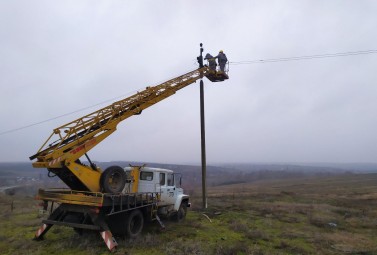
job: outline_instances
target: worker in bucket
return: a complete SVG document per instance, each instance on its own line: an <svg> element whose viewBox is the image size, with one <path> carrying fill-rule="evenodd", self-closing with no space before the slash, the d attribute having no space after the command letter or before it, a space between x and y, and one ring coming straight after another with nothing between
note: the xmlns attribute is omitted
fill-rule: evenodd
<svg viewBox="0 0 377 255"><path fill-rule="evenodd" d="M204 59L207 60L208 60L208 62L210 70L216 71L216 68L217 64L214 57L211 54L207 53Z"/></svg>
<svg viewBox="0 0 377 255"><path fill-rule="evenodd" d="M226 56L223 52L223 50L220 50L218 55L213 58L218 58L218 62L220 67L220 69L223 73L225 70L225 66L227 62L228 61Z"/></svg>

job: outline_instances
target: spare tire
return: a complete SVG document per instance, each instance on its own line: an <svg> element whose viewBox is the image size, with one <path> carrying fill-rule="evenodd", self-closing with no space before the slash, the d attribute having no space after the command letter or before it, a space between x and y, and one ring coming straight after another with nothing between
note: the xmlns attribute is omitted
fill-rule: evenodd
<svg viewBox="0 0 377 255"><path fill-rule="evenodd" d="M126 176L124 170L119 166L110 166L103 172L100 178L100 182L101 190L106 193L119 193L123 191L126 181Z"/></svg>

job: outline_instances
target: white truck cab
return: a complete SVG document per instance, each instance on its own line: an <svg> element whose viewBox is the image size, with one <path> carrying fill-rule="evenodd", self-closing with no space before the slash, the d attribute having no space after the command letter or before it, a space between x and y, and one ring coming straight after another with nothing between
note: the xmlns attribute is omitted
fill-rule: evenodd
<svg viewBox="0 0 377 255"><path fill-rule="evenodd" d="M124 188L123 193L152 192L161 194L158 204L158 214L166 216L176 216L177 221L182 219L186 216L187 207L190 207L189 196L184 194L183 190L181 187L181 174L175 173L171 170L159 168L147 167L141 166L143 167L125 167L124 170L129 181Z"/></svg>

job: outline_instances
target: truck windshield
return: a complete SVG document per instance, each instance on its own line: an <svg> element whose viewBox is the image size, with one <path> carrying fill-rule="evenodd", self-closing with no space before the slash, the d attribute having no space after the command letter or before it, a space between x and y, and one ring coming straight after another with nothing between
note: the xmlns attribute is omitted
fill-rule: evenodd
<svg viewBox="0 0 377 255"><path fill-rule="evenodd" d="M170 173L168 173L167 176L167 185L170 186L174 186L174 175Z"/></svg>
<svg viewBox="0 0 377 255"><path fill-rule="evenodd" d="M175 173L174 176L176 177L174 177L176 181L175 184L175 185L177 188L181 188L182 178L182 174L180 173Z"/></svg>
<svg viewBox="0 0 377 255"><path fill-rule="evenodd" d="M165 173L160 173L159 176L160 180L160 184L161 186L165 185Z"/></svg>

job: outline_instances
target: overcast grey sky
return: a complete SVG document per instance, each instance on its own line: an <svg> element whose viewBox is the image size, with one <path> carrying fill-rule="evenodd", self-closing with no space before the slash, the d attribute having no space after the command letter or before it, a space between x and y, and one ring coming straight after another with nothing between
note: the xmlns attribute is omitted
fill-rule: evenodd
<svg viewBox="0 0 377 255"><path fill-rule="evenodd" d="M377 50L377 0L347 0L179 1L77 1L60 1L0 0L0 133L59 116L116 97L130 95L139 89L162 82L196 68L195 59L199 52L199 42L204 43L205 52L216 54L222 48L231 62L367 50ZM207 152L207 162L377 162L376 110L377 106L377 54L246 65L230 65L229 81L214 84L205 79ZM200 163L200 136L199 87L197 82L169 98L120 124L117 131L89 153L93 160L107 161L116 160L131 160L149 162ZM27 161L39 148L55 128L107 105L111 102L16 132L0 135L0 161Z"/></svg>

